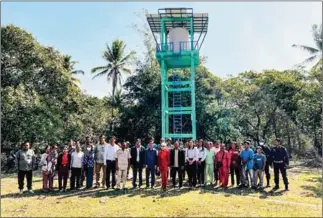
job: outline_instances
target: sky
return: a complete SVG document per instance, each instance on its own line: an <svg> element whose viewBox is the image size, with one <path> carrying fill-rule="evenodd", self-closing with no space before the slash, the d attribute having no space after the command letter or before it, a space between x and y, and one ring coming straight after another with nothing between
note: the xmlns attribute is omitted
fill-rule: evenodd
<svg viewBox="0 0 323 218"><path fill-rule="evenodd" d="M309 56L306 52L292 47L292 44L301 44L314 46L311 29L313 24L322 24L322 3L318 2L195 2L177 2L99 2L1 2L1 25L13 24L33 34L34 38L46 46L53 46L61 52L72 56L78 63L75 68L85 70L85 75L79 75L82 90L91 95L101 97L111 94L111 85L107 82L105 77L99 77L93 80L90 72L93 67L105 65L102 55L107 43L111 44L113 40L120 39L126 42L128 51L133 50L139 54L144 51L142 39L131 26L134 22L140 25L143 21L136 17L136 13L140 13L145 8L150 13L158 13L158 8L177 7L193 8L195 13L209 13L209 25L207 34L199 54L207 57L206 65L211 72L220 77L225 78L229 75L236 75L241 72L252 70L259 71L270 69L284 70L292 68Z"/></svg>

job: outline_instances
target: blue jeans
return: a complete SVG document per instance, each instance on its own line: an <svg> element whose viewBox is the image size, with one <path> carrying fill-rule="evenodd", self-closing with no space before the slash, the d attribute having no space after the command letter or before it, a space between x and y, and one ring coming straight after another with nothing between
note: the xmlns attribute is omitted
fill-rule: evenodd
<svg viewBox="0 0 323 218"><path fill-rule="evenodd" d="M155 167L148 167L147 165L146 172L146 186L149 187L149 179L151 173L151 187L153 187L155 183Z"/></svg>
<svg viewBox="0 0 323 218"><path fill-rule="evenodd" d="M93 172L94 174L93 169L93 167L87 167L86 176L86 188L91 188L93 185Z"/></svg>

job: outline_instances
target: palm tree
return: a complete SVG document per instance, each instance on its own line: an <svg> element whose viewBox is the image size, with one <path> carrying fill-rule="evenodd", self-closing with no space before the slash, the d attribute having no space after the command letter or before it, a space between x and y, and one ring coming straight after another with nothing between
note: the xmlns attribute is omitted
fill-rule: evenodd
<svg viewBox="0 0 323 218"><path fill-rule="evenodd" d="M134 57L135 52L131 51L129 54L125 55L125 50L126 46L122 40L116 40L112 42L112 46L107 45L107 50L103 52L103 57L107 62L108 63L104 66L100 66L94 68L90 71L97 74L93 77L93 79L99 76L106 75L108 83L112 80L112 96L115 96L115 92L119 81L119 85L121 86L122 74L124 73L131 74L131 70L129 69L127 65L130 64L130 60Z"/></svg>
<svg viewBox="0 0 323 218"><path fill-rule="evenodd" d="M318 25L313 25L312 27L313 37L316 47L316 48L304 45L296 45L294 44L291 46L295 47L300 48L308 52L308 53L312 55L301 63L302 64L306 64L317 60L317 61L313 67L313 69L315 69L319 66L322 67L322 27L322 23L319 28Z"/></svg>
<svg viewBox="0 0 323 218"><path fill-rule="evenodd" d="M112 118L110 122L110 130L112 133L114 122L115 122L114 117L114 109L120 108L122 104L123 100L122 91L121 89L117 89L115 95L108 98L106 102L106 106L107 106L111 108L111 114Z"/></svg>
<svg viewBox="0 0 323 218"><path fill-rule="evenodd" d="M110 96L110 97L107 102L107 106L111 107L112 113L111 112L112 116L113 118L114 116L114 109L120 108L120 107L122 104L123 100L122 91L121 89L117 89L115 94L114 96Z"/></svg>
<svg viewBox="0 0 323 218"><path fill-rule="evenodd" d="M80 70L76 70L75 71L74 66L77 62L76 61L72 61L72 57L69 55L64 55L63 64L64 69L71 75L73 85L74 85L79 88L80 86L80 80L77 78L73 76L79 74L80 74L84 75L84 71Z"/></svg>

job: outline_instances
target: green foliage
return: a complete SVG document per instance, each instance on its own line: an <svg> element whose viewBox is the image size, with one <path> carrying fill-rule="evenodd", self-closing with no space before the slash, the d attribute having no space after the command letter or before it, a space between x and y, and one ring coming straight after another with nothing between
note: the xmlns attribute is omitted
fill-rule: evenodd
<svg viewBox="0 0 323 218"><path fill-rule="evenodd" d="M98 104L91 105L86 103L93 97L83 95L80 90L75 84L75 79L71 76L79 71L74 71L74 63L70 56L63 55L51 47L45 47L40 45L30 34L23 30L12 25L9 25L2 28L1 46L2 54L1 80L2 84L1 91L2 95L1 114L2 120L1 127L2 131L1 138L2 143L1 146L10 147L18 146L22 141L29 140L35 145L39 144L60 142L61 144L69 138L74 138L83 137L89 130L91 134L97 135L104 132L106 119L109 118L106 107L95 109ZM87 125L86 120L91 118L94 113L99 118L101 118L98 124ZM102 103L98 99L97 102Z"/></svg>

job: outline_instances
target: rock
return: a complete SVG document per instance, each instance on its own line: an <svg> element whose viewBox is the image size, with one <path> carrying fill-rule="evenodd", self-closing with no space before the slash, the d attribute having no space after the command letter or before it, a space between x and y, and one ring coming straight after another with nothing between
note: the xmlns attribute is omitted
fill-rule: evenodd
<svg viewBox="0 0 323 218"><path fill-rule="evenodd" d="M99 202L102 204L106 202L105 200L100 200Z"/></svg>
<svg viewBox="0 0 323 218"><path fill-rule="evenodd" d="M46 196L42 196L44 195L40 196L36 199L42 200L46 198Z"/></svg>

